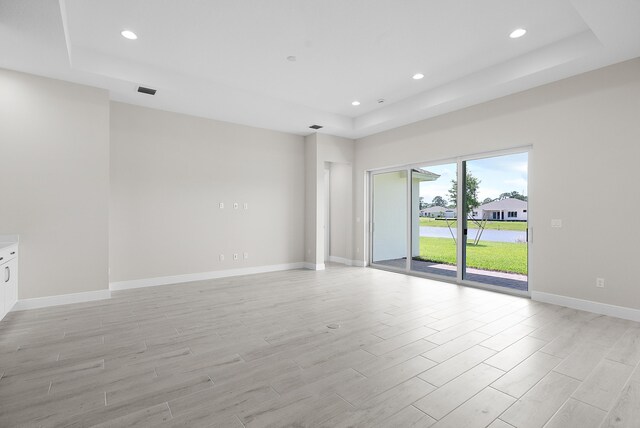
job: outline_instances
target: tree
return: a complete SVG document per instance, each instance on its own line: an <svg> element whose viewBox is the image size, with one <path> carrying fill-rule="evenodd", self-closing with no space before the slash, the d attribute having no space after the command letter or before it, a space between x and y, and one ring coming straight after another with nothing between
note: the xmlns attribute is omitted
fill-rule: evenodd
<svg viewBox="0 0 640 428"><path fill-rule="evenodd" d="M477 194L479 186L481 182L478 178L474 177L471 173L467 171L465 179L466 185L465 184L466 189L465 194L466 212L469 213L473 211L473 209L479 206L478 196ZM451 180L452 185L448 192L449 194L449 199L453 204L457 204L457 180L453 179L455 180Z"/></svg>
<svg viewBox="0 0 640 428"><path fill-rule="evenodd" d="M506 192L501 194L498 198L498 200L501 200L509 198L522 200L523 201L527 201L527 196L525 196L521 194L517 191L514 191L510 192Z"/></svg>
<svg viewBox="0 0 640 428"><path fill-rule="evenodd" d="M437 196L433 198L431 205L432 206L446 207L447 206L447 202L444 198L440 196Z"/></svg>
<svg viewBox="0 0 640 428"><path fill-rule="evenodd" d="M419 209L421 210L429 207L429 204L424 201L424 197L419 197Z"/></svg>
<svg viewBox="0 0 640 428"><path fill-rule="evenodd" d="M489 199L488 197L484 199L482 203L483 205L494 201L494 199L490 198Z"/></svg>

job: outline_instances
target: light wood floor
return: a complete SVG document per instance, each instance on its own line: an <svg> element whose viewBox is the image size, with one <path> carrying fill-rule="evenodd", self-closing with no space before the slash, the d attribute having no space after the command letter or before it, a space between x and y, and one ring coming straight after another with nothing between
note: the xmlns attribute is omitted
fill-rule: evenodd
<svg viewBox="0 0 640 428"><path fill-rule="evenodd" d="M327 271L292 271L117 292L107 301L12 313L0 325L0 426L136 426L295 427L318 426L499 428L518 427L639 427L640 423L640 324L536 302L530 300L365 268L330 267Z"/></svg>

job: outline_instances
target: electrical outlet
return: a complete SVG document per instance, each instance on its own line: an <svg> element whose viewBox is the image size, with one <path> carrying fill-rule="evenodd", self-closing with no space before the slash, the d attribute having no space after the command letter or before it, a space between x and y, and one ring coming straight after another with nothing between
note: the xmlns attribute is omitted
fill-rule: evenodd
<svg viewBox="0 0 640 428"><path fill-rule="evenodd" d="M236 201L233 205L234 210L235 209L238 209L239 207L239 205Z"/></svg>
<svg viewBox="0 0 640 428"><path fill-rule="evenodd" d="M605 282L604 278L596 278L596 287L600 288L604 288L605 286Z"/></svg>
<svg viewBox="0 0 640 428"><path fill-rule="evenodd" d="M236 253L234 253L233 256L233 260L237 261L239 258L238 254Z"/></svg>
<svg viewBox="0 0 640 428"><path fill-rule="evenodd" d="M244 210L248 210L249 206L248 207L248 203L245 202L244 205Z"/></svg>
<svg viewBox="0 0 640 428"><path fill-rule="evenodd" d="M245 260L249 258L249 254L248 252L244 252L243 257Z"/></svg>
<svg viewBox="0 0 640 428"><path fill-rule="evenodd" d="M224 209L224 203L222 202L219 203L219 208L222 209Z"/></svg>
<svg viewBox="0 0 640 428"><path fill-rule="evenodd" d="M222 261L226 260L225 259L224 254L220 254L219 256L219 260Z"/></svg>

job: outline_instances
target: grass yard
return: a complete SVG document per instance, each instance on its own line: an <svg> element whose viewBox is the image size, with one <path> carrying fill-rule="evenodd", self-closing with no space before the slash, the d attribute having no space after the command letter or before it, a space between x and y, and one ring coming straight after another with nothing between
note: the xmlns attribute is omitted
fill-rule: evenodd
<svg viewBox="0 0 640 428"><path fill-rule="evenodd" d="M527 244L523 243L510 243L481 241L479 245L467 244L467 267L493 271L497 271L527 275ZM420 256L414 259L453 265L456 265L456 246L453 239L447 238L420 237Z"/></svg>
<svg viewBox="0 0 640 428"><path fill-rule="evenodd" d="M487 221L486 225L486 229L497 230L525 231L527 227L527 222L499 221ZM447 227L447 220L438 220L434 218L422 217L420 219L420 226L441 227ZM477 225L469 220L468 225L469 229L478 229ZM457 226L457 220L450 220L449 223L453 229Z"/></svg>

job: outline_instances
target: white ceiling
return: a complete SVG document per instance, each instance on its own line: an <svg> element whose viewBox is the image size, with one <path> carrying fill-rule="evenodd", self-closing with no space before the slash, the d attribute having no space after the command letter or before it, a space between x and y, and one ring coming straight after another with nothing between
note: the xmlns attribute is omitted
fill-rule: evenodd
<svg viewBox="0 0 640 428"><path fill-rule="evenodd" d="M109 90L113 100L305 135L310 133L309 124L325 125L321 132L353 138L361 137L615 63L640 56L640 0L218 0L214 1L180 0L0 0L0 67L101 87ZM139 84L159 89L156 96L139 94L135 91ZM521 39L511 40L507 34L522 26L529 32ZM132 42L119 34L124 29L134 30L140 38ZM419 71L427 76L418 82L410 77ZM291 55L298 57L294 63L286 59ZM362 103L357 107L350 105L355 99Z"/></svg>

